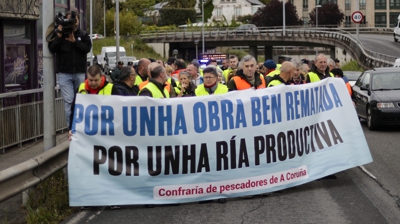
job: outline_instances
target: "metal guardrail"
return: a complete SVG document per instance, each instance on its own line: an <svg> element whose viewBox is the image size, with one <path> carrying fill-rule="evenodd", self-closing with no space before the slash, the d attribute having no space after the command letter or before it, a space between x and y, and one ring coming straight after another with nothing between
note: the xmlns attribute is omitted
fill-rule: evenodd
<svg viewBox="0 0 400 224"><path fill-rule="evenodd" d="M67 165L68 159L69 141L65 141L65 142L43 153L38 156L20 164L1 171L0 172L0 203L34 186L43 181L48 177Z"/></svg>
<svg viewBox="0 0 400 224"><path fill-rule="evenodd" d="M17 145L21 146L23 142L30 140L35 140L43 135L43 89L33 89L31 90L4 93L0 94L0 133L2 133L0 140L0 149L4 153L6 148L12 146ZM59 131L64 129L67 127L66 123L64 105L60 90L56 88L55 110L56 122L56 130Z"/></svg>
<svg viewBox="0 0 400 224"><path fill-rule="evenodd" d="M245 40L244 38L256 38L265 39L269 37L282 38L313 38L321 40L327 40L334 41L343 47L355 57L360 65L365 69L380 67L393 66L394 62L397 57L366 50L362 44L354 35L356 28L327 28L293 27L289 27L284 30L280 27L259 27L257 31L238 31L231 28L208 28L204 30L204 38L218 38L226 40L236 40L234 39ZM186 30L153 31L142 32L139 37L143 39L166 40L185 40L189 39L191 40L202 37L202 32L197 27ZM377 28L363 27L359 29L359 33L380 34L393 35L393 28Z"/></svg>

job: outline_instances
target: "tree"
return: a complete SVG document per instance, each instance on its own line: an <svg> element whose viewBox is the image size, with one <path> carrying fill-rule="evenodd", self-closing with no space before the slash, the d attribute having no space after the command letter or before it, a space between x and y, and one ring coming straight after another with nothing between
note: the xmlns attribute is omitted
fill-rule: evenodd
<svg viewBox="0 0 400 224"><path fill-rule="evenodd" d="M166 2L167 4L166 3L165 7L170 8L194 8L196 3L196 0L163 0L160 2Z"/></svg>
<svg viewBox="0 0 400 224"><path fill-rule="evenodd" d="M128 34L133 36L139 34L142 28L142 25L140 21L137 16L132 12L134 11L126 11L124 10L119 13L120 31L120 36L124 36ZM107 12L106 17L107 36L114 36L115 26L115 9L112 8L112 9Z"/></svg>
<svg viewBox="0 0 400 224"><path fill-rule="evenodd" d="M153 6L157 3L156 2L155 0L126 0L125 3L122 4L122 8L125 9L132 10L136 16L144 16L144 13L149 10L151 10L152 6Z"/></svg>
<svg viewBox="0 0 400 224"><path fill-rule="evenodd" d="M318 25L328 26L333 26L337 27L338 26L343 22L344 18L344 14L339 8L337 4L334 4L329 2L324 4L318 9ZM310 19L309 23L313 25L317 24L316 23L316 8L315 8L309 13Z"/></svg>
<svg viewBox="0 0 400 224"><path fill-rule="evenodd" d="M282 14L283 9L282 2L275 0L271 0L268 4L258 10L254 15L252 19L252 23L259 27L266 26L283 26L283 12ZM287 25L303 25L303 20L299 19L296 8L290 1L285 3L285 16L286 14L285 23Z"/></svg>
<svg viewBox="0 0 400 224"><path fill-rule="evenodd" d="M238 21L245 24L251 22L252 20L253 15L249 14L249 15L240 16L237 18L237 22Z"/></svg>

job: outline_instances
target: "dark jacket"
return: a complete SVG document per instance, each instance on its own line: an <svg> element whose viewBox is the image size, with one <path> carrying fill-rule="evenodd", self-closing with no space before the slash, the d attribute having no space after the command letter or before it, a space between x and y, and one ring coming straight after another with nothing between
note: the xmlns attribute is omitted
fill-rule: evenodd
<svg viewBox="0 0 400 224"><path fill-rule="evenodd" d="M120 81L117 81L113 82L114 86L117 90L120 93L117 95L128 96L137 96L139 91L139 90L138 86L134 85L132 88L125 83L126 82Z"/></svg>
<svg viewBox="0 0 400 224"><path fill-rule="evenodd" d="M260 80L265 78L263 77L257 72L254 73L255 83L254 81L254 86L249 82L248 81L246 75L244 74L242 69L241 69L237 71L235 76L239 76L240 77L247 82L253 87L256 89L261 85L262 85L262 80ZM227 86L230 92L231 91L237 90L236 84L233 78L228 81Z"/></svg>
<svg viewBox="0 0 400 224"><path fill-rule="evenodd" d="M112 80L114 82L119 80L119 78L121 71L119 67L117 65L112 71L110 75L110 77Z"/></svg>
<svg viewBox="0 0 400 224"><path fill-rule="evenodd" d="M293 76L289 81L291 85L297 85L304 84L306 81L306 79L303 74L300 73L300 80L296 81L293 80Z"/></svg>
<svg viewBox="0 0 400 224"><path fill-rule="evenodd" d="M192 83L194 82L190 82L189 84L189 88L183 92L182 97L189 97L196 96L195 93L195 89L198 87L194 84ZM174 87L176 88L180 91L178 92L182 91L181 86L176 86L178 87ZM176 94L177 95L178 95L177 91Z"/></svg>
<svg viewBox="0 0 400 224"><path fill-rule="evenodd" d="M324 73L325 74L320 73L317 68L313 63L310 69L310 72L313 72L317 74L320 80L322 80L326 78L333 77L330 75L329 68L330 67L327 67ZM308 75L307 75L306 79L306 83L310 83L311 82Z"/></svg>
<svg viewBox="0 0 400 224"><path fill-rule="evenodd" d="M89 53L91 49L92 45L89 35L83 31L78 28L74 33L75 40L74 44L63 37L59 38L56 34L56 37L53 41L49 42L49 51L56 55L56 72L71 73L86 73L87 61L87 53Z"/></svg>

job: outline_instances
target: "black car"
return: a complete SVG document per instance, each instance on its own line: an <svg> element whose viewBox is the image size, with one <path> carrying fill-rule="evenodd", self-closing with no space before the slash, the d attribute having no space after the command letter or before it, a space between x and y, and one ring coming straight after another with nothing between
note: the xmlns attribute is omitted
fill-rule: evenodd
<svg viewBox="0 0 400 224"><path fill-rule="evenodd" d="M365 71L358 79L353 87L353 99L355 99L357 115L361 118L365 118L367 121L367 125L370 130L375 130L378 126L389 125L400 125L400 68L392 67L388 67L386 68L377 68Z"/></svg>

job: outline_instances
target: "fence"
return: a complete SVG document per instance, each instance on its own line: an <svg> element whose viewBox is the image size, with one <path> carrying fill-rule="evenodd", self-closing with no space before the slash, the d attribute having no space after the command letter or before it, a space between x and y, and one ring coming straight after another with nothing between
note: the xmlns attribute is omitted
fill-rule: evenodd
<svg viewBox="0 0 400 224"><path fill-rule="evenodd" d="M32 90L4 93L0 94L0 131L1 135L0 144L0 150L5 153L6 148L17 145L22 146L22 143L31 140L36 140L38 138L43 136L43 89L34 89ZM55 102L56 131L64 130L67 126L65 116L64 105L60 90L56 87L55 92L56 97Z"/></svg>

